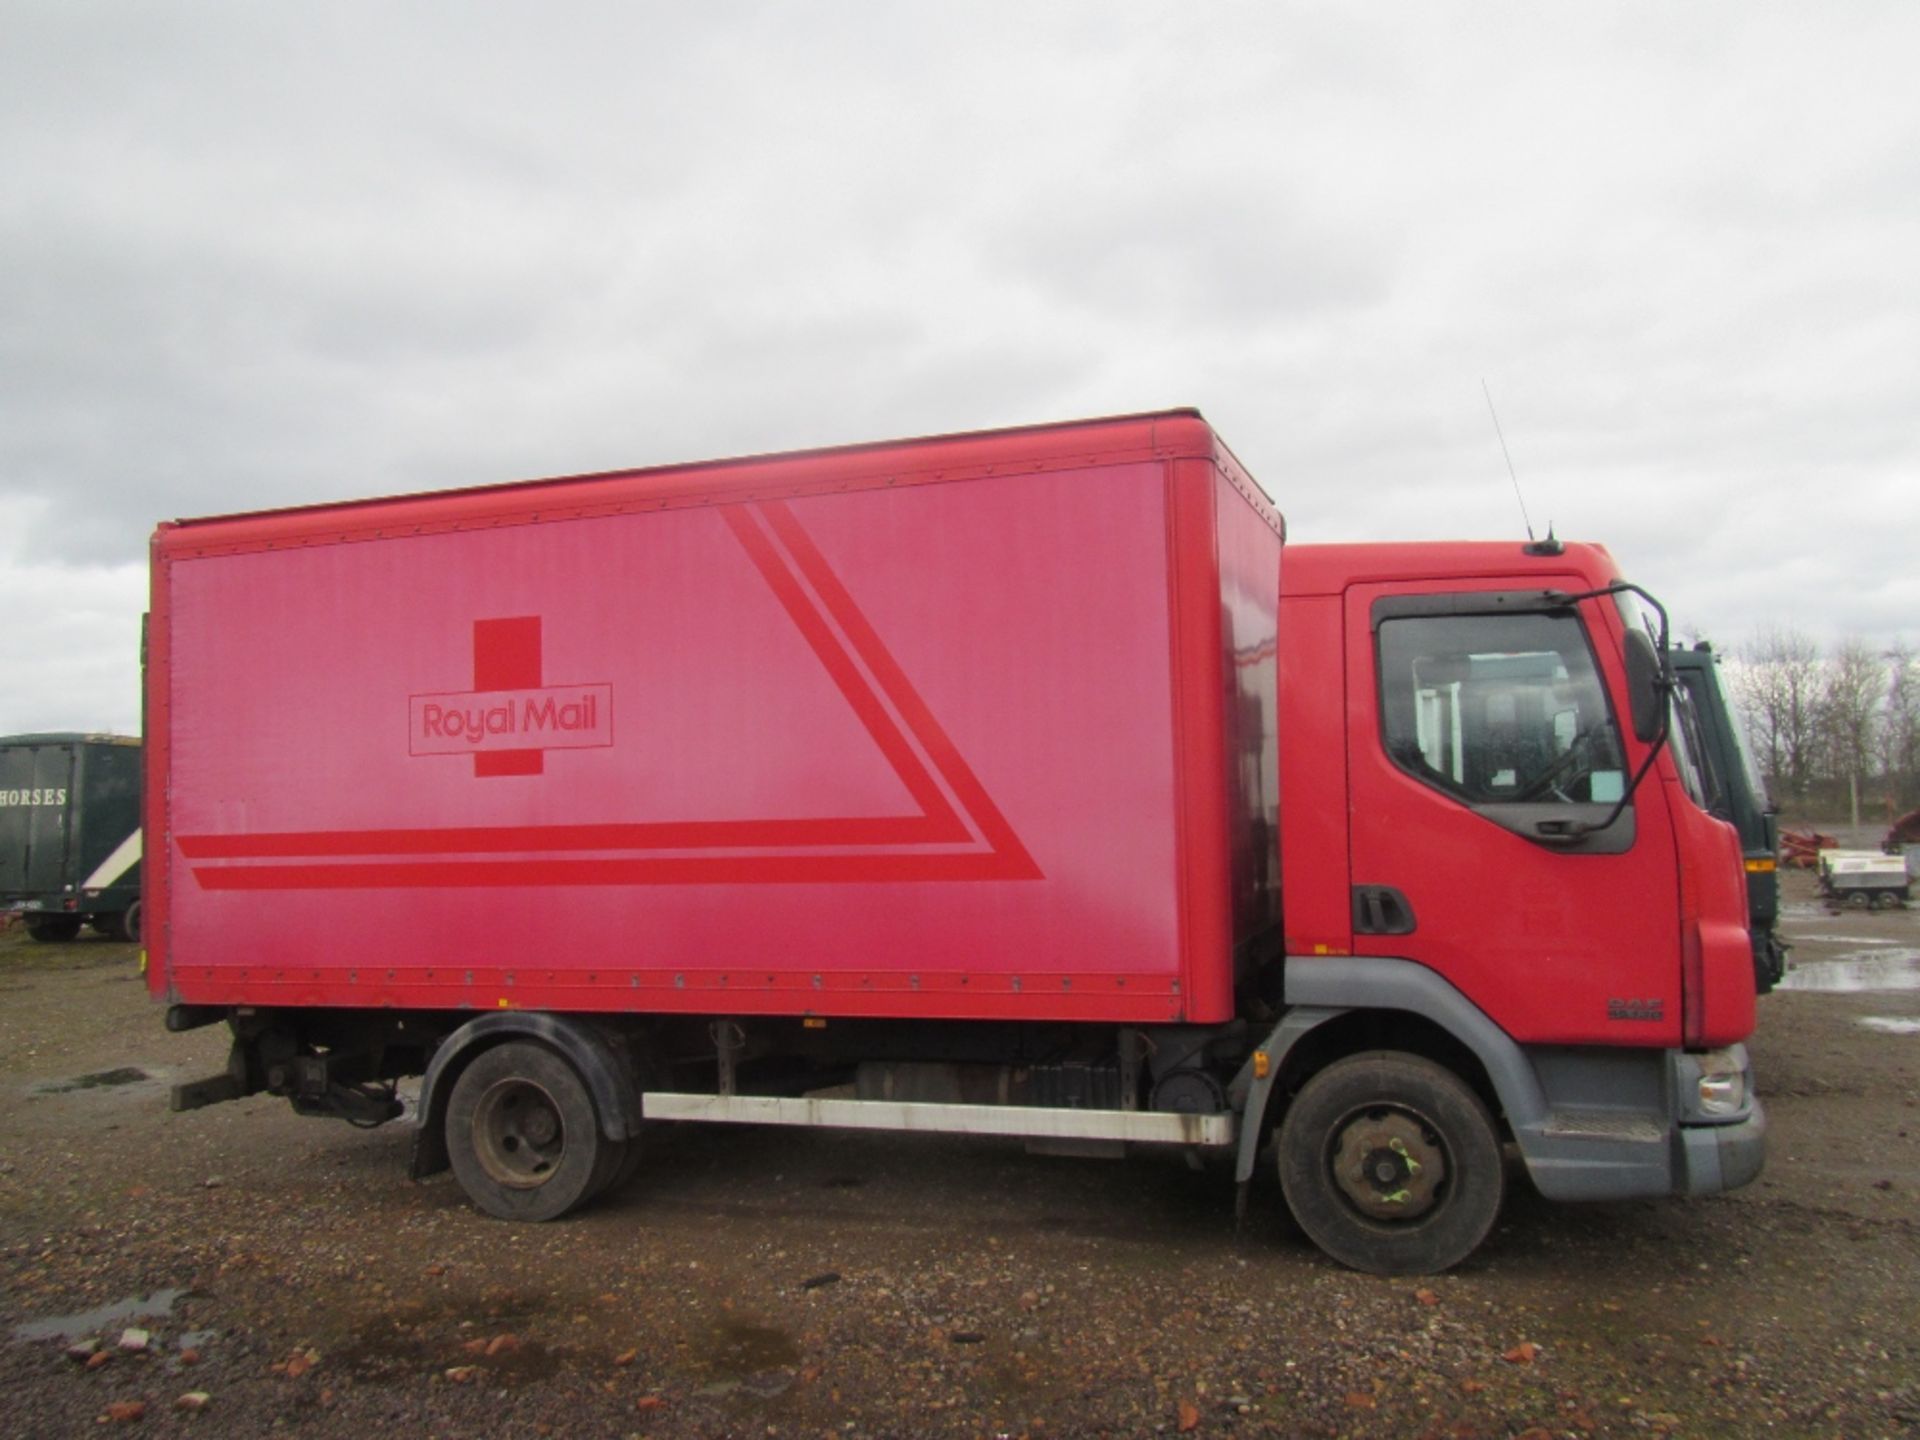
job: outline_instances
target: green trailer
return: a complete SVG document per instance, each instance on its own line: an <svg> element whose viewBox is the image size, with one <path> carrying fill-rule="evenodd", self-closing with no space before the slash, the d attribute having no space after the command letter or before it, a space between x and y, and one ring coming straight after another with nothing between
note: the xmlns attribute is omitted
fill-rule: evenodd
<svg viewBox="0 0 1920 1440"><path fill-rule="evenodd" d="M0 738L0 911L19 911L30 936L41 941L71 940L87 925L112 938L135 940L139 938L142 774L141 741L130 737L80 734L35 734Z"/></svg>

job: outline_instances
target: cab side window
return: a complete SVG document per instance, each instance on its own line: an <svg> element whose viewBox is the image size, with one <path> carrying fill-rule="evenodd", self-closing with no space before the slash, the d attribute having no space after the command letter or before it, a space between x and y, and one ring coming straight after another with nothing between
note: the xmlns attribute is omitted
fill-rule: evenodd
<svg viewBox="0 0 1920 1440"><path fill-rule="evenodd" d="M1380 620L1376 643L1385 743L1393 761L1411 775L1469 805L1542 804L1612 804L1622 796L1626 779L1620 735L1582 626L1575 614L1557 612L1415 615Z"/></svg>

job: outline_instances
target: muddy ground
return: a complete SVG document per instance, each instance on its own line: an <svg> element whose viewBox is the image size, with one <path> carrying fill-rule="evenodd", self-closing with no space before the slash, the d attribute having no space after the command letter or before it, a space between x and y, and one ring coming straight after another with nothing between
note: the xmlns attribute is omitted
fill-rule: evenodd
<svg viewBox="0 0 1920 1440"><path fill-rule="evenodd" d="M1499 1228L1472 1261L1434 1280L1379 1280L1337 1269L1290 1227L1271 1176L1262 1174L1248 1224L1235 1230L1228 1174L1162 1155L1115 1162L1033 1157L1011 1142L669 1127L632 1186L591 1212L553 1226L516 1228L478 1216L450 1180L407 1181L408 1130L300 1119L265 1097L177 1116L166 1111L168 1086L220 1068L222 1031L167 1035L137 976L135 951L97 939L50 947L0 933L0 1434L97 1435L102 1422L152 1434L917 1436L1223 1434L1396 1436L1895 1435L1920 1431L1920 913L1827 916L1797 875L1788 889L1797 966L1785 990L1764 1000L1754 1050L1773 1128L1768 1172L1750 1190L1717 1199L1559 1207L1514 1185ZM65 1351L87 1339L111 1357L86 1366ZM128 1326L149 1332L144 1352L117 1348Z"/></svg>

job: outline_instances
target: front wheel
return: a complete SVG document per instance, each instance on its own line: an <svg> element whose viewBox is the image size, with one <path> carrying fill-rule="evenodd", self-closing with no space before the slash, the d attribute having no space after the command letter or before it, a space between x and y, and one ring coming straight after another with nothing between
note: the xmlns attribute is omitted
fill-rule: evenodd
<svg viewBox="0 0 1920 1440"><path fill-rule="evenodd" d="M1504 1180L1500 1148L1493 1121L1479 1097L1453 1073L1431 1061L1396 1051L1363 1052L1332 1064L1309 1081L1290 1106L1279 1134L1279 1173L1284 1195L1301 1227L1328 1256L1352 1268L1374 1274L1427 1274L1446 1270L1471 1254L1490 1232L1501 1206Z"/></svg>
<svg viewBox="0 0 1920 1440"><path fill-rule="evenodd" d="M498 1218L538 1222L555 1219L589 1200L606 1185L619 1161L601 1131L588 1088L571 1065L552 1050L536 1043L517 1041L498 1045L477 1056L459 1077L447 1106L446 1137L452 1168L471 1201L483 1211Z"/></svg>

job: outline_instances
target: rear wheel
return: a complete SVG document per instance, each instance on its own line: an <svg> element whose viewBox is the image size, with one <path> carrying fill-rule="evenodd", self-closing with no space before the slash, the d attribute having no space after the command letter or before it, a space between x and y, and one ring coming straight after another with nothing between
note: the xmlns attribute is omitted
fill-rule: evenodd
<svg viewBox="0 0 1920 1440"><path fill-rule="evenodd" d="M446 1137L452 1169L475 1206L497 1218L536 1221L555 1219L588 1200L611 1179L626 1147L613 1145L602 1136L589 1091L572 1066L553 1051L535 1043L515 1041L491 1048L474 1059L457 1081L447 1106Z"/></svg>
<svg viewBox="0 0 1920 1440"><path fill-rule="evenodd" d="M73 940L78 936L82 921L77 915L38 915L27 917L25 927L31 939L42 942L64 942Z"/></svg>
<svg viewBox="0 0 1920 1440"><path fill-rule="evenodd" d="M110 933L111 937L126 942L138 942L141 938L141 904L137 899L127 909L112 919Z"/></svg>
<svg viewBox="0 0 1920 1440"><path fill-rule="evenodd" d="M1898 893L1891 891L1884 891L1876 894L1874 898L1874 907L1878 909L1890 909L1897 908L1901 903L1901 897Z"/></svg>
<svg viewBox="0 0 1920 1440"><path fill-rule="evenodd" d="M1425 1274L1446 1270L1468 1256L1489 1233L1500 1209L1504 1182L1501 1153L1493 1121L1478 1096L1451 1071L1417 1056L1380 1050L1334 1062L1307 1083L1288 1110L1279 1135L1279 1173L1285 1197L1302 1229L1330 1257L1355 1269L1375 1274Z"/></svg>
<svg viewBox="0 0 1920 1440"><path fill-rule="evenodd" d="M1873 903L1873 896L1865 890L1853 890L1846 893L1843 902L1848 908L1859 909L1868 909Z"/></svg>

